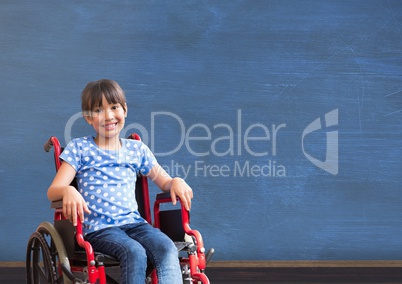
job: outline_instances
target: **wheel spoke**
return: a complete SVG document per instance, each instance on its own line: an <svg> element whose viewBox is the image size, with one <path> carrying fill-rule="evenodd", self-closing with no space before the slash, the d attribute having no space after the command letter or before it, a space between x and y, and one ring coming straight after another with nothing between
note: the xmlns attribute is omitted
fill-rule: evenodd
<svg viewBox="0 0 402 284"><path fill-rule="evenodd" d="M42 266L38 264L34 264L34 272L38 273L38 277L45 283L49 282L49 276L46 270Z"/></svg>
<svg viewBox="0 0 402 284"><path fill-rule="evenodd" d="M27 262L27 283L37 284L42 283L47 283L54 284L56 278L55 271L51 257L49 246L45 238L38 232L34 232L31 237L28 243Z"/></svg>

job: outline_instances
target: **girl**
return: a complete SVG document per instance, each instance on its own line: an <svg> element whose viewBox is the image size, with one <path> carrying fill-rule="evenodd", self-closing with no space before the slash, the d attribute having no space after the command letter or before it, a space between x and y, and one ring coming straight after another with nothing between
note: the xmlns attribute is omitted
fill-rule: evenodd
<svg viewBox="0 0 402 284"><path fill-rule="evenodd" d="M138 173L146 175L164 192L170 191L173 203L178 196L187 210L191 209L192 190L183 179L170 177L157 162L154 156L148 147L140 141L123 139L119 138L120 132L123 128L127 114L127 106L124 92L115 81L104 79L88 83L81 94L83 115L85 119L94 129L96 133L95 137L90 136L74 139L67 145L60 157L63 162L48 190L48 197L50 201L63 199L63 213L75 226L79 217L83 225L85 237L91 244L95 250L115 257L120 261L121 271L121 284L145 283L146 276L147 258L151 261L156 269L159 283L164 284L182 283L177 250L173 242L164 234L150 225L139 215L135 198L135 182ZM78 189L69 185L75 177L77 181Z"/></svg>

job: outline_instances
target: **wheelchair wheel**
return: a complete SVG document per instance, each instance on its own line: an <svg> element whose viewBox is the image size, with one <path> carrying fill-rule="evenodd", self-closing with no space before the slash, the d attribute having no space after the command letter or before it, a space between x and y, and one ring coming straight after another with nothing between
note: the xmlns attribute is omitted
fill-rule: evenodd
<svg viewBox="0 0 402 284"><path fill-rule="evenodd" d="M61 239L58 233L52 224L45 222L40 224L36 231L31 236L28 242L26 261L26 274L27 284L37 284L46 283L57 284L55 283L72 284L71 280L66 277L63 273L61 267L64 266L68 269L70 269L70 265Z"/></svg>

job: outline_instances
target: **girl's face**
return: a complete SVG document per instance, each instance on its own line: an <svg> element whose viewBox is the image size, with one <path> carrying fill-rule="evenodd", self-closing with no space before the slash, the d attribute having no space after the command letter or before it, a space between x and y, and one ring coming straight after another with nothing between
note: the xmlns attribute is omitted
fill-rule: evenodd
<svg viewBox="0 0 402 284"><path fill-rule="evenodd" d="M97 134L97 139L105 139L105 141L112 139L118 139L120 132L123 128L125 123L125 118L127 114L123 107L120 103L109 103L103 95L102 101L102 105L94 108L89 116L85 116L86 121L93 126Z"/></svg>

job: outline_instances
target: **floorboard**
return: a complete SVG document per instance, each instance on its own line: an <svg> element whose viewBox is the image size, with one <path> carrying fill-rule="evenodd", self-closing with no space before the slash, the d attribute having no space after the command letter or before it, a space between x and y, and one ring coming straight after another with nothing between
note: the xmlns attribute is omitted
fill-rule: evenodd
<svg viewBox="0 0 402 284"><path fill-rule="evenodd" d="M402 283L402 262L398 261L394 262L374 261L369 262L264 262L211 262L211 266L207 268L206 272L212 284L228 284L253 283L257 284L264 283L291 284L322 283L320 284L333 283L341 283L345 284L356 283L375 283L379 284L386 283ZM25 269L22 263L0 263L0 283L9 284L20 284L25 283Z"/></svg>

